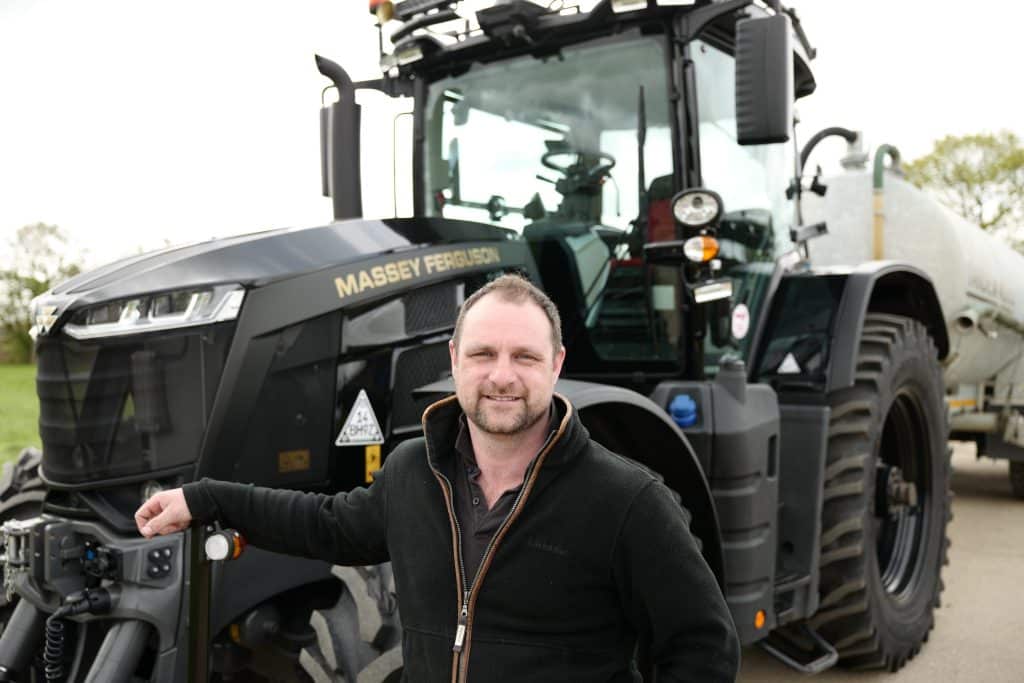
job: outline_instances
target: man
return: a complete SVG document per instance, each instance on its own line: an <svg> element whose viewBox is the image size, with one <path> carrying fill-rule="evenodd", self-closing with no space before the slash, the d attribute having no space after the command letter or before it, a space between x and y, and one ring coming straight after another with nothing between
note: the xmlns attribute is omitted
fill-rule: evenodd
<svg viewBox="0 0 1024 683"><path fill-rule="evenodd" d="M568 401L553 392L565 356L557 310L542 292L521 277L505 275L486 285L464 302L449 347L456 395L429 406L423 416L425 437L398 445L370 487L332 496L269 489L207 480L153 496L135 515L143 536L182 530L193 520L217 519L241 532L254 546L356 566L392 560L403 623L404 681L460 681L600 682L640 680L633 661L638 637L645 637L660 681L733 681L738 667L738 641L724 598L690 535L685 515L668 490L649 473L592 441Z"/></svg>

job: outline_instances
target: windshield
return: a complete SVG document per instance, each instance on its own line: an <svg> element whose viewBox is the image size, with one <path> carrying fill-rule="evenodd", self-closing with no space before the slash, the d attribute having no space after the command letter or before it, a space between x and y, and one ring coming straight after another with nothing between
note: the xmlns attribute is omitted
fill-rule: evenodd
<svg viewBox="0 0 1024 683"><path fill-rule="evenodd" d="M474 66L464 74L432 83L426 110L426 166L427 214L485 222L520 231L530 224L548 219L628 231L640 212L640 182L637 139L641 88L646 112L645 185L659 176L672 176L672 153L667 82L663 38L642 36L636 32L610 40L563 48L557 54L542 58L525 56L494 64Z"/></svg>
<svg viewBox="0 0 1024 683"><path fill-rule="evenodd" d="M724 352L739 353L746 358L753 331L759 318L776 257L794 248L789 238L789 228L792 224L792 206L786 197L786 190L793 167L793 151L790 143L742 146L737 143L735 103L735 62L731 55L703 41L695 40L690 43L689 55L695 67L702 181L703 186L715 191L722 197L725 211L718 233L723 273L732 277L734 289L731 331L735 346L718 347L708 337L705 346L705 372L710 375L717 370L718 360Z"/></svg>

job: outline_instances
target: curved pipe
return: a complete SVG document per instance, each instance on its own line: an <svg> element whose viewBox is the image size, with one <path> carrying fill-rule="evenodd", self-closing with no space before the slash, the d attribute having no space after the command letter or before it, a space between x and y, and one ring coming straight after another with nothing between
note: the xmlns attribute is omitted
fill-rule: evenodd
<svg viewBox="0 0 1024 683"><path fill-rule="evenodd" d="M873 174L873 259L880 260L884 258L884 203L883 199L884 167L885 158L889 157L891 161L891 166L894 170L899 168L900 154L896 147L886 144L882 144L876 149Z"/></svg>
<svg viewBox="0 0 1024 683"><path fill-rule="evenodd" d="M26 599L21 599L17 604L0 637L0 680L22 680L21 676L40 647L43 637L44 614Z"/></svg>
<svg viewBox="0 0 1024 683"><path fill-rule="evenodd" d="M104 683L112 681L129 681L136 669L149 635L149 625L139 620L126 620L113 624L108 631L85 680L86 683Z"/></svg>
<svg viewBox="0 0 1024 683"><path fill-rule="evenodd" d="M811 137L804 146L800 154L800 173L806 166L807 160L814 149L821 141L829 137L836 136L844 138L848 144L853 144L856 140L858 136L856 132L842 127L829 127L820 131Z"/></svg>
<svg viewBox="0 0 1024 683"><path fill-rule="evenodd" d="M341 95L347 92L351 92L354 88L353 82L343 67L331 60L320 55L314 55L317 68L320 73L331 80Z"/></svg>

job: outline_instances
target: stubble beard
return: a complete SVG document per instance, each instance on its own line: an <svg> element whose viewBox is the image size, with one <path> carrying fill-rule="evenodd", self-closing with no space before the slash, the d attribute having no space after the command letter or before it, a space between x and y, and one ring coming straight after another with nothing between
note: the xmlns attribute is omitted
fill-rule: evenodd
<svg viewBox="0 0 1024 683"><path fill-rule="evenodd" d="M489 434L509 436L521 433L530 429L547 413L548 406L532 411L527 397L521 397L522 403L522 408L510 423L505 421L497 422L490 419L484 406L486 399L483 394L479 394L472 409L466 412L468 419L481 430Z"/></svg>

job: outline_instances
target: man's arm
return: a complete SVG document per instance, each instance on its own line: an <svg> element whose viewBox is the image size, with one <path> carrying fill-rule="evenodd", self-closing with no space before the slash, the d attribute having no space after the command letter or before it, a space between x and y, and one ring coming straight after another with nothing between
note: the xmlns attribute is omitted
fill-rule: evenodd
<svg viewBox="0 0 1024 683"><path fill-rule="evenodd" d="M616 578L628 617L636 629L650 638L650 656L657 669L659 681L683 682L735 681L739 666L739 640L728 608L714 576L701 555L689 530L687 516L663 484L652 481L634 500L619 536L616 560Z"/></svg>
<svg viewBox="0 0 1024 683"><path fill-rule="evenodd" d="M321 559L342 564L372 564L389 560L386 543L387 513L386 469L380 471L370 486L330 496L205 479L174 490L158 493L140 507L135 516L141 534L148 537L182 530L193 521L206 522L217 520L227 527L236 529L253 545L272 551Z"/></svg>

